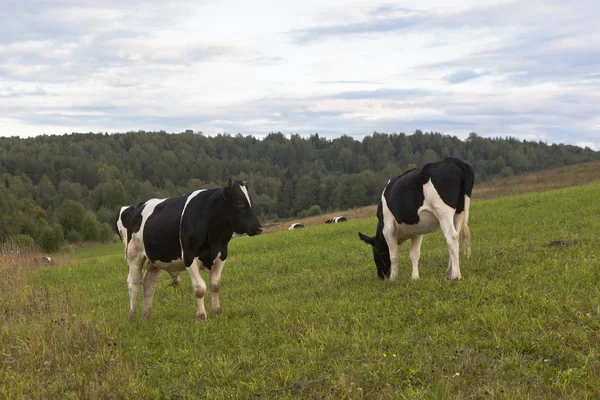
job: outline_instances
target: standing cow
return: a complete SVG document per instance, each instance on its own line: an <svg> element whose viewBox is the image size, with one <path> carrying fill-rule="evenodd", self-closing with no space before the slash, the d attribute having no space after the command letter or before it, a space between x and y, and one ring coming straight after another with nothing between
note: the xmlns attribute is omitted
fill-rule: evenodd
<svg viewBox="0 0 600 400"><path fill-rule="evenodd" d="M463 244L466 255L470 256L470 233L468 227L469 206L474 180L474 172L471 166L460 160L453 158L447 158L438 162L427 164L423 167L411 170L390 180L384 190L377 211L378 221L375 238L358 233L361 239L371 245L378 275L382 279L388 277L393 281L397 279L398 269L398 245L411 238L410 258L412 265L412 280L419 279L418 263L423 235L441 229L447 242L450 257L446 276L450 279L457 280L461 279L459 263L459 234L462 233Z"/></svg>
<svg viewBox="0 0 600 400"><path fill-rule="evenodd" d="M186 195L164 199L151 199L136 208L132 213L130 227L127 232L127 259L130 269L128 280L130 303L130 319L135 318L138 292L142 283L144 295L144 316L148 319L151 315L152 301L157 282L163 269L171 273L188 270L198 305L195 321L207 320L204 302L207 287L200 274L200 269L209 270L209 281L211 293L211 308L213 313L220 313L219 292L221 273L228 254L228 244L234 232L251 236L260 234L262 229L253 209L246 185L240 181L229 179L228 184L225 188L198 190ZM145 258L150 261L142 280L142 269Z"/></svg>

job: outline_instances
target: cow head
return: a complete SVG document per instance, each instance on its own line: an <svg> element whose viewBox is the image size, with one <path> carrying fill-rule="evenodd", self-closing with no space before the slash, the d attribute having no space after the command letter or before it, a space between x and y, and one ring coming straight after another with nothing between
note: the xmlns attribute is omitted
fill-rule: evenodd
<svg viewBox="0 0 600 400"><path fill-rule="evenodd" d="M230 225L237 234L247 234L250 236L259 235L262 231L260 223L254 211L248 191L247 186L244 182L236 180L230 178L227 185L223 190L223 195L228 212L226 214Z"/></svg>
<svg viewBox="0 0 600 400"><path fill-rule="evenodd" d="M373 256L377 269L377 273L380 279L384 279L390 276L391 260L390 262L389 248L385 239L381 236L370 237L363 234L359 232L360 239L372 246Z"/></svg>

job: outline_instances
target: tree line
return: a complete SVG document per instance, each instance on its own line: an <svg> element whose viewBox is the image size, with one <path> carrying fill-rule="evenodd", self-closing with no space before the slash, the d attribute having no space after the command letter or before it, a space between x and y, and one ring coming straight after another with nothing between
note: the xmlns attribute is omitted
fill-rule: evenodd
<svg viewBox="0 0 600 400"><path fill-rule="evenodd" d="M462 159L474 166L477 181L599 159L600 153L575 146L518 140L512 137L484 138L472 132L466 141L435 132L425 133L418 130L413 135L376 133L357 140L349 136L327 139L316 134L309 137L272 133L260 140L252 136L222 134L211 136L189 130L178 134L139 131L120 134L73 133L60 136L39 136L31 138L0 138L0 240L12 239L36 244L50 252L65 241L108 240L112 237L110 225L120 206L140 203L148 198L174 196L198 189L221 186L229 176L248 181L257 214L263 219L299 217L335 210L342 210L376 203L387 180L412 168L450 156Z"/></svg>

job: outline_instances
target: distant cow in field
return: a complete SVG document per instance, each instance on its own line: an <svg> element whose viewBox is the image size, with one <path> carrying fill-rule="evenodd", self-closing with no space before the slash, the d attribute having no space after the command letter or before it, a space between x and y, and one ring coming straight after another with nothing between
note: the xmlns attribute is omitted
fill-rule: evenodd
<svg viewBox="0 0 600 400"><path fill-rule="evenodd" d="M423 167L411 170L389 181L382 194L377 211L378 222L375 236L371 237L358 233L361 239L372 246L374 260L377 268L378 276L382 279L389 277L392 281L397 279L398 269L398 245L411 238L411 247L409 253L412 265L412 280L419 279L418 263L423 235L441 229L447 242L450 256L446 277L455 280L462 279L459 264L459 236L461 232L465 255L470 256L470 233L468 228L469 206L474 180L474 172L471 166L458 159L448 158L438 162L427 164Z"/></svg>
<svg viewBox="0 0 600 400"><path fill-rule="evenodd" d="M130 223L132 214L135 208L132 204L131 206L125 206L121 207L113 224L113 231L118 234L118 235L124 244L125 260L127 260L127 233ZM180 280L179 275L178 277L179 272L169 272L171 278L171 282L168 286L175 288L179 286Z"/></svg>
<svg viewBox="0 0 600 400"><path fill-rule="evenodd" d="M52 259L52 258L48 256L44 256L39 259L41 263L48 265L55 265L55 263Z"/></svg>
<svg viewBox="0 0 600 400"><path fill-rule="evenodd" d="M305 225L304 225L300 223L292 223L288 228L288 230L292 230L301 228L305 228Z"/></svg>
<svg viewBox="0 0 600 400"><path fill-rule="evenodd" d="M209 281L211 293L211 308L213 313L220 313L219 293L221 274L228 255L228 244L234 232L240 234L245 233L251 236L260 234L262 229L252 207L251 201L245 182L229 179L228 184L225 188L198 190L186 195L163 199L150 199L136 208L132 213L130 227L127 232L127 260L130 268L128 280L130 300L130 319L135 318L138 292L142 283L144 295L144 316L148 319L151 315L152 301L157 282L163 269L171 273L188 270L198 305L195 321L207 320L204 302L207 287L200 274L201 269L209 271ZM145 259L149 260L146 271L142 280L142 270Z"/></svg>
<svg viewBox="0 0 600 400"><path fill-rule="evenodd" d="M347 219L345 216L340 216L330 219L326 220L325 223L327 224L344 222L348 220Z"/></svg>

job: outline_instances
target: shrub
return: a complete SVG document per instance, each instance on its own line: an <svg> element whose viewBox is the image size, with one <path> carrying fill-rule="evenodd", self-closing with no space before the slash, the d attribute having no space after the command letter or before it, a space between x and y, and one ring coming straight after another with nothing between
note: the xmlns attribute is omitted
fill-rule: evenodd
<svg viewBox="0 0 600 400"><path fill-rule="evenodd" d="M100 225L94 213L88 211L84 217L82 235L83 233L83 239L89 241L96 241L99 237L99 233Z"/></svg>
<svg viewBox="0 0 600 400"><path fill-rule="evenodd" d="M106 223L101 223L100 225L99 223L98 236L98 240L103 241L101 242L106 242L110 241L116 237L116 236L112 229L110 225Z"/></svg>
<svg viewBox="0 0 600 400"><path fill-rule="evenodd" d="M52 226L48 225L42 229L37 239L37 243L40 248L45 252L51 253L59 250L64 240L62 228L59 224L55 224Z"/></svg>
<svg viewBox="0 0 600 400"><path fill-rule="evenodd" d="M33 238L31 236L24 234L20 234L12 237L8 240L13 243L12 244L18 248L31 248L35 247L35 243Z"/></svg>
<svg viewBox="0 0 600 400"><path fill-rule="evenodd" d="M71 243L75 243L83 241L83 235L72 229L67 233L66 238L67 242Z"/></svg>
<svg viewBox="0 0 600 400"><path fill-rule="evenodd" d="M307 216L311 217L313 216L317 216L322 214L322 211L319 205L312 205L307 211Z"/></svg>

